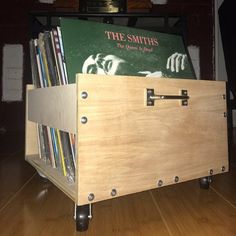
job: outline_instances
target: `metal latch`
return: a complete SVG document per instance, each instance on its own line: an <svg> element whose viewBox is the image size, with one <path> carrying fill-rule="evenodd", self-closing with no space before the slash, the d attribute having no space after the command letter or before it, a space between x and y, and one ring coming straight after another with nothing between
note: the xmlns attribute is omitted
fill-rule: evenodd
<svg viewBox="0 0 236 236"><path fill-rule="evenodd" d="M181 105L183 106L187 106L188 104L188 98L189 100L188 91L186 90L181 90L181 94L179 95L157 95L154 93L154 89L147 89L147 106L154 106L154 101L157 100L170 100L174 99L177 100L181 100Z"/></svg>

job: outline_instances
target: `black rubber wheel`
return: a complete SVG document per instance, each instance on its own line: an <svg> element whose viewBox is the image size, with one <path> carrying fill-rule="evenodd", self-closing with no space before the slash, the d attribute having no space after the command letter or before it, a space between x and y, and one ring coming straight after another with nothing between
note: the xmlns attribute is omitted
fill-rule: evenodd
<svg viewBox="0 0 236 236"><path fill-rule="evenodd" d="M47 177L41 173L41 172L37 170L38 174L45 184L46 182L47 184L48 180Z"/></svg>
<svg viewBox="0 0 236 236"><path fill-rule="evenodd" d="M212 178L209 176L207 177L203 177L199 179L200 188L203 189L209 189L210 183L212 182Z"/></svg>
<svg viewBox="0 0 236 236"><path fill-rule="evenodd" d="M86 231L88 229L89 223L89 217L88 219L89 213L89 205L84 205L82 206L76 206L76 230L80 232Z"/></svg>

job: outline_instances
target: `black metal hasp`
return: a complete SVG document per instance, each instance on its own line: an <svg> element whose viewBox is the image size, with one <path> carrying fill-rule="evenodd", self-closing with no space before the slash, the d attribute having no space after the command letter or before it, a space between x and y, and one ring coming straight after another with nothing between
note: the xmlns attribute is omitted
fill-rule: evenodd
<svg viewBox="0 0 236 236"><path fill-rule="evenodd" d="M182 89L180 95L158 95L154 93L154 89L146 89L147 99L147 106L154 106L155 99L156 100L181 100L181 105L183 106L187 106L188 104L188 100L190 97L188 95L188 91Z"/></svg>

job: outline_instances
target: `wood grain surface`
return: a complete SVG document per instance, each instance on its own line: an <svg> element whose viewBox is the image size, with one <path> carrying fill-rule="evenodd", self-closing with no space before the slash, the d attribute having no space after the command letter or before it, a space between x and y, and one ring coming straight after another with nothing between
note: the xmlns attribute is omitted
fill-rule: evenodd
<svg viewBox="0 0 236 236"><path fill-rule="evenodd" d="M151 189L158 187L158 182L162 181L162 186L176 183L174 177L178 176L179 182L210 175L211 169L214 174L222 173L222 167L228 170L227 120L224 115L226 111L225 88L225 82L151 78L116 76L78 75L77 85L78 103L78 117L77 121L78 133L78 148L79 152L77 169L78 183L78 204L88 204L88 195L92 192L95 196L94 202L106 199L112 198L111 194L112 189L116 189L119 196ZM156 100L154 107L146 106L146 88L154 88L155 94L164 95L179 95L182 89L187 89L189 97L188 106L182 106L180 100ZM82 99L80 94L85 91L89 94L87 99ZM87 117L87 124L81 123L81 117Z"/></svg>

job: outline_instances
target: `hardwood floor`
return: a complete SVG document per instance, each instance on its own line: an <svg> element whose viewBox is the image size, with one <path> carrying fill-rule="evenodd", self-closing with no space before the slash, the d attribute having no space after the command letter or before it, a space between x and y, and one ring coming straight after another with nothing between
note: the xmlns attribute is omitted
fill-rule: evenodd
<svg viewBox="0 0 236 236"><path fill-rule="evenodd" d="M6 153L1 147L0 160L0 236L7 236L13 235L22 236L81 235L108 236L112 235L157 236L217 236L221 235L226 236L236 236L236 161L233 156L236 147L235 137L230 161L230 172L214 176L213 181L209 190L200 189L197 180L191 181L114 199L93 204L93 217L87 232L81 233L76 232L73 217L73 210L74 206L72 201L52 184L44 181L42 179L29 164L24 161L24 156L23 149L16 150L8 149ZM234 130L234 137L236 136L236 130Z"/></svg>

